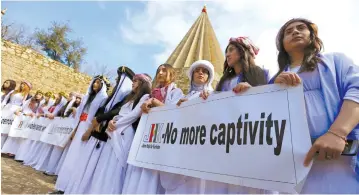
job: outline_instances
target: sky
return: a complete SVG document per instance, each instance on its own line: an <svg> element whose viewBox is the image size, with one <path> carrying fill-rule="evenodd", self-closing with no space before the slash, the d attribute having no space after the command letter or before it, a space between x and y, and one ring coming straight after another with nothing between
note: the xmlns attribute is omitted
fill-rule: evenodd
<svg viewBox="0 0 359 195"><path fill-rule="evenodd" d="M84 43L88 50L82 70L91 74L100 72L104 65L115 74L115 69L121 65L126 65L138 73L147 73L154 76L157 67L167 59L199 16L204 5L207 5L207 12L223 53L230 37L249 36L260 49L259 53L256 59L257 64L270 70L272 76L277 70L275 38L280 27L291 18L302 17L309 19L319 26L319 37L323 40L325 52L341 52L352 58L357 65L359 64L359 52L357 48L359 44L359 0L303 0L299 1L287 0L241 0L231 1L227 0L215 1L163 1L79 1L75 2L67 1L48 2L44 1L29 2L11 1L1 1L2 9L7 8L7 12L3 19L25 25L30 32L37 28L47 29L53 21L68 22L72 29L71 38L82 38Z"/></svg>

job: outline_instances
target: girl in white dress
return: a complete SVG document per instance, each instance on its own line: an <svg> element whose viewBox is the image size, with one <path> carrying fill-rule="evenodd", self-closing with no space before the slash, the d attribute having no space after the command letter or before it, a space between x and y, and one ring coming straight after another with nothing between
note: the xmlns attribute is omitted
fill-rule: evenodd
<svg viewBox="0 0 359 195"><path fill-rule="evenodd" d="M157 70L155 80L153 84L153 88L150 97L141 107L142 112L148 113L151 107L162 106L166 104L175 104L183 97L183 93L181 89L177 88L174 82L175 78L175 70L171 65L167 64L161 64ZM137 167L130 165L128 165L126 176L122 192L124 194L151 194L164 193L164 189L162 187L160 183L159 176L159 171Z"/></svg>
<svg viewBox="0 0 359 195"><path fill-rule="evenodd" d="M133 71L127 67L120 67L118 72L118 76L116 85L111 95L106 101L105 105L98 109L90 127L84 134L81 139L86 142L88 142L81 147L79 156L77 163L79 168L75 172L69 180L69 184L65 190L65 193L75 193L80 194L85 193L89 190L91 181L96 167L98 163L102 162L103 158L102 151L107 143L108 139L107 133L105 132L110 121L119 113L121 108L125 103L126 99L124 98L132 91L132 87L133 83L132 80L134 75ZM105 163L108 161L104 161Z"/></svg>
<svg viewBox="0 0 359 195"><path fill-rule="evenodd" d="M37 111L40 106L41 102L43 99L43 92L39 90L38 90L35 95L34 97L29 100L28 99L22 107L22 110L27 109L27 107L31 107L29 108L33 111L28 113L23 113L24 115L28 115L32 117L35 117ZM28 153L29 153L31 146L35 141L34 141L30 139L24 139L24 140L19 148L15 157L15 160L19 162L23 162L23 161Z"/></svg>
<svg viewBox="0 0 359 195"><path fill-rule="evenodd" d="M12 80L6 80L3 84L1 88L1 108L5 108L3 107L10 102L9 101L10 96L14 91L16 87L16 82ZM8 136L7 134L1 134L1 147L2 147L6 140Z"/></svg>
<svg viewBox="0 0 359 195"><path fill-rule="evenodd" d="M14 91L10 96L10 100L8 105L6 106L11 106L20 108L28 98L29 94L30 91L32 87L31 83L30 83L26 81L22 81L20 85L20 86L19 90ZM23 140L22 138L8 137L5 142L2 148L2 153L6 153L11 157L15 156L16 153L19 148L21 143Z"/></svg>
<svg viewBox="0 0 359 195"><path fill-rule="evenodd" d="M90 179L90 182L86 180L87 186L81 185L88 189L81 192L83 193L114 194L121 194L124 182L127 165L127 158L141 113L141 104L147 99L151 89L151 79L147 76L143 74L134 75L131 93L126 96L123 102L119 112L109 123L106 133L108 134L109 138L105 144L97 165L91 177L83 177Z"/></svg>
<svg viewBox="0 0 359 195"><path fill-rule="evenodd" d="M77 169L76 164L79 154L79 149L86 143L81 140L82 136L90 126L98 108L102 106L107 98L107 89L104 77L102 76L96 76L92 80L88 89L87 94L82 101L81 104L77 110L76 118L75 118L78 124L72 135L73 137L68 151L65 159L63 163L57 179L55 187L56 191L51 192L55 194L64 193L72 174L73 174L75 169Z"/></svg>

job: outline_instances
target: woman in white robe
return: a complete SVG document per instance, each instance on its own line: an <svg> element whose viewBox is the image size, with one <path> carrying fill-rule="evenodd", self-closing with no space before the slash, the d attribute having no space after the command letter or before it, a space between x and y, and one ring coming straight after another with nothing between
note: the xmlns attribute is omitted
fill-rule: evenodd
<svg viewBox="0 0 359 195"><path fill-rule="evenodd" d="M114 116L118 115L121 108L121 106L125 104L125 97L132 91L132 87L133 83L132 81L134 74L132 70L126 67L120 67L118 72L118 76L116 85L111 95L106 101L105 105L99 108L94 118L90 127L82 137L82 140L88 142L82 146L79 153L79 157L77 163L79 168L75 170L75 172L69 180L69 184L65 190L66 194L73 193L80 194L85 193L85 190L89 190L89 185L95 169L101 155L103 149L108 141L108 137L106 131L109 121L113 119Z"/></svg>
<svg viewBox="0 0 359 195"><path fill-rule="evenodd" d="M160 178L162 186L165 190L165 194L199 194L228 193L227 185L223 183L196 178L182 175L164 172L160 172ZM200 60L193 63L190 68L188 72L188 77L190 81L190 89L188 94L178 101L177 105L180 106L183 102L192 100L200 97L201 93L206 92L213 93L213 89L211 85L214 78L214 68L212 64L208 61L204 60Z"/></svg>
<svg viewBox="0 0 359 195"><path fill-rule="evenodd" d="M31 145L27 154L25 155L24 160L24 165L28 165L33 164L37 161L34 160L39 156L42 146L44 143L40 141L34 141ZM50 114L50 113L49 109L54 105L55 101L54 94L51 92L46 92L45 94L44 103L40 105L40 106L37 112L37 117L44 117L45 114Z"/></svg>
<svg viewBox="0 0 359 195"><path fill-rule="evenodd" d="M11 95L14 91L16 87L16 82L13 80L6 80L3 84L1 88L1 108L3 108L9 103L9 99ZM8 136L9 135L5 134L1 133L1 147L2 147L6 140Z"/></svg>
<svg viewBox="0 0 359 195"><path fill-rule="evenodd" d="M31 83L30 83L26 81L22 81L19 90L14 91L10 96L10 100L8 106L20 108L24 103L27 99L29 95L29 93L32 87ZM22 138L8 137L5 142L2 148L2 153L6 153L11 157L15 156L15 155L21 144L23 140Z"/></svg>
<svg viewBox="0 0 359 195"><path fill-rule="evenodd" d="M40 105L43 98L43 92L41 91L37 91L34 97L29 100L28 99L22 107L23 110L30 106L31 103L33 111L33 112L27 114L30 115L32 117L34 117L35 116L38 109L41 105ZM23 143L20 146L15 157L15 160L22 163L26 156L29 152L32 145L35 141L34 141L30 139L24 139ZM24 114L26 115L25 112Z"/></svg>
<svg viewBox="0 0 359 195"><path fill-rule="evenodd" d="M79 150L86 142L81 141L81 138L85 131L89 128L98 108L102 106L105 102L106 98L108 97L107 92L106 84L103 76L96 76L91 82L86 95L78 109L76 116L76 120L78 124L72 135L73 135L69 150L63 163L56 182L54 194L62 194L68 185L69 179L73 173L76 168L76 163L78 159Z"/></svg>
<svg viewBox="0 0 359 195"><path fill-rule="evenodd" d="M53 149L52 151L44 173L46 175L55 175L56 170L62 156L65 151L67 152L66 147L67 146L63 147L53 145ZM71 100L67 105L63 112L60 113L60 117L75 117L77 107L80 105L82 97L80 95L73 92L72 93L73 96Z"/></svg>
<svg viewBox="0 0 359 195"><path fill-rule="evenodd" d="M175 73L174 69L171 65L167 64L161 64L157 70L154 85L153 83L154 88L151 93L151 97L141 106L142 112L148 113L151 107L162 106L166 104L176 104L183 96L182 90L176 87L174 82L175 78ZM159 171L143 168L128 165L124 184L122 192L124 194L151 194L164 193L164 189L162 187L160 183L159 175Z"/></svg>
<svg viewBox="0 0 359 195"><path fill-rule="evenodd" d="M45 171L45 170L47 166L52 152L54 147L53 145L47 143L43 143L41 147L40 151L38 155L37 161L31 166L35 169L39 171ZM54 106L50 107L50 113L46 114L45 117L52 119L56 116L57 116L62 107L67 103L67 98L66 98L64 93L62 91L59 95L57 100Z"/></svg>

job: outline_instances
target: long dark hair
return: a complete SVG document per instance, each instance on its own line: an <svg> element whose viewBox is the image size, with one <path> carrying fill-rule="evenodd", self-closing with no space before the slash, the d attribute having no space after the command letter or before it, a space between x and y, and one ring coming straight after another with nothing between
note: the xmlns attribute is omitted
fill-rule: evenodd
<svg viewBox="0 0 359 195"><path fill-rule="evenodd" d="M81 101L80 103L76 103L76 101L72 104L71 108L76 108L80 105ZM72 111L72 110L69 109L65 114L65 117L69 117L71 115Z"/></svg>
<svg viewBox="0 0 359 195"><path fill-rule="evenodd" d="M310 32L310 43L304 50L304 57L301 69L300 71L312 71L317 68L318 64L321 60L318 54L319 54L324 47L322 42L318 35L318 29L317 25L306 19L302 18L294 18L285 23L280 29L277 35L276 40L276 45L278 52L278 56L277 61L278 59L279 70L275 77L279 75L291 62L290 56L285 49L283 43L284 36L286 28L291 24L295 22L301 22L306 25Z"/></svg>
<svg viewBox="0 0 359 195"><path fill-rule="evenodd" d="M133 108L137 105L139 101L142 97L142 96L146 94L150 94L151 92L151 86L145 82L141 80L138 80L140 83L136 89L134 90L136 91L131 91L131 93L127 95L124 99L124 101L123 105L129 102L133 101Z"/></svg>
<svg viewBox="0 0 359 195"><path fill-rule="evenodd" d="M97 94L97 93L101 91L102 87L106 87L107 86L103 86L103 81L102 83L101 79L97 78L99 79L94 79L93 83L91 85L89 95L87 100L84 106L85 109L88 105L92 104L91 103L95 98ZM97 92L93 90L93 86L97 80L99 80L101 84L100 85L99 90Z"/></svg>
<svg viewBox="0 0 359 195"><path fill-rule="evenodd" d="M9 93L10 91L15 90L16 86L16 82L13 80L7 80L3 82L6 83L4 82L9 81L10 84L8 88L6 89L4 89L4 83L1 88L1 91L6 91L5 95Z"/></svg>
<svg viewBox="0 0 359 195"><path fill-rule="evenodd" d="M241 66L243 74L243 78L242 82L247 82L252 86L257 86L267 84L266 75L264 71L260 67L255 64L254 58L246 47L241 44L237 42L231 41L228 45L225 51L227 54L228 47L231 45L235 46L238 51L240 55L239 63ZM216 91L221 91L223 87L224 82L227 80L234 78L236 75L234 68L229 66L227 60L227 58L224 63L224 70L223 75L220 80L216 88Z"/></svg>

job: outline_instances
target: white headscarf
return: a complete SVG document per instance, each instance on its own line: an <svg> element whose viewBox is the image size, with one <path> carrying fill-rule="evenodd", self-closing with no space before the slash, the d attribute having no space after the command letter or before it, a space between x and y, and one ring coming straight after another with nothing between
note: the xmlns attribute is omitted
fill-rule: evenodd
<svg viewBox="0 0 359 195"><path fill-rule="evenodd" d="M198 60L191 65L188 71L187 75L190 81L190 88L189 93L186 97L192 96L195 94L202 92L203 90L212 91L213 91L213 89L211 85L213 81L214 77L214 67L211 62L210 62L206 60ZM192 80L194 72L197 67L202 67L208 70L209 74L207 83L205 85L197 86Z"/></svg>
<svg viewBox="0 0 359 195"><path fill-rule="evenodd" d="M105 112L109 111L114 105L123 100L125 96L129 94L132 90L132 80L124 73L121 74L121 79L118 84L117 88L115 89L114 94L111 99L107 104L105 108Z"/></svg>
<svg viewBox="0 0 359 195"><path fill-rule="evenodd" d="M100 107L104 104L107 97L108 97L107 93L107 89L106 85L104 81L100 79L101 80L102 86L99 92L98 92L93 100L89 106L90 106L88 110L87 122L91 122L88 120L92 120L96 113L99 107ZM75 119L78 121L79 120L82 113L83 113L84 107L86 104L89 97L90 93L92 90L92 86L96 79L98 79L100 78L94 77L89 86L85 96L82 100L80 105L77 110Z"/></svg>

